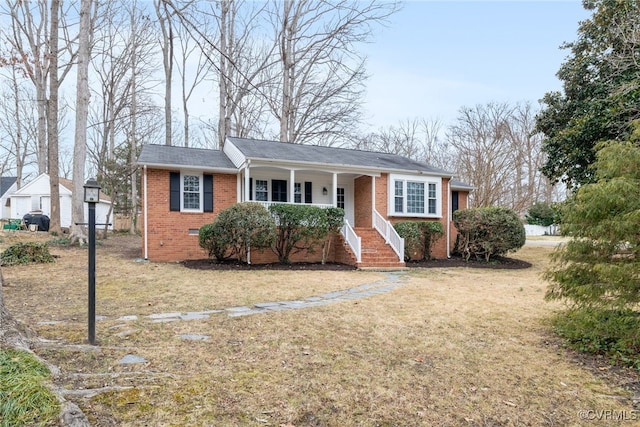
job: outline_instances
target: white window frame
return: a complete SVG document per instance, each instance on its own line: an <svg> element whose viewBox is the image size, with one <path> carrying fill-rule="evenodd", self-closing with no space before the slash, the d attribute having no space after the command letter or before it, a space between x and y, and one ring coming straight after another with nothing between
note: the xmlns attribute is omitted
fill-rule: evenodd
<svg viewBox="0 0 640 427"><path fill-rule="evenodd" d="M198 172L190 171L181 171L180 176L180 202L181 212L196 212L200 213L203 212L203 177L202 173ZM184 192L185 194L184 186L185 176L191 176L198 177L199 201L199 209L187 208L184 207Z"/></svg>
<svg viewBox="0 0 640 427"><path fill-rule="evenodd" d="M389 217L405 217L428 218L442 218L442 179L439 177L430 177L411 175L389 174L388 189L388 211L387 213ZM424 184L424 213L408 213L407 206L408 197L407 186L407 182ZM403 205L402 212L395 212L395 190L396 182L402 182L402 189L403 193L402 198ZM434 200L429 198L429 184L435 185L436 196L435 201L436 209L435 213L429 213L429 200Z"/></svg>
<svg viewBox="0 0 640 427"><path fill-rule="evenodd" d="M302 204L304 200L304 194L303 187L301 182L294 182L294 189L293 202L297 204ZM297 201L296 198L300 198L300 201Z"/></svg>
<svg viewBox="0 0 640 427"><path fill-rule="evenodd" d="M263 202L269 202L271 198L271 189L270 180L265 178L254 178L253 183L253 199L254 201ZM257 195L258 194L257 189L258 185L258 181L262 181L266 182L266 200L258 200Z"/></svg>

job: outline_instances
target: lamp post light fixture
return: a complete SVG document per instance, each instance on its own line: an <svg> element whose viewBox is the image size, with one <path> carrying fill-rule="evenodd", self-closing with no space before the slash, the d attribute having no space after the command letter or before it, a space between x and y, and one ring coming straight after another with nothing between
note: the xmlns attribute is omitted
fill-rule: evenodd
<svg viewBox="0 0 640 427"><path fill-rule="evenodd" d="M96 244L95 240L96 236L96 231L95 206L99 199L101 187L95 179L91 178L84 184L84 200L88 205L88 227L89 225L88 234L88 326L88 340L90 345L95 345L95 322L96 318L95 311L95 288Z"/></svg>

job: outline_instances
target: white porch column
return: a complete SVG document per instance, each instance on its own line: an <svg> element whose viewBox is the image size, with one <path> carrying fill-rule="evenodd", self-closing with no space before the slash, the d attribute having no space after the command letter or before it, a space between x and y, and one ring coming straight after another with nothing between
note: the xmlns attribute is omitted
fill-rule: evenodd
<svg viewBox="0 0 640 427"><path fill-rule="evenodd" d="M291 168L290 172L289 187L289 191L288 202L293 203L295 202L295 197L294 193L295 189L295 170Z"/></svg>
<svg viewBox="0 0 640 427"><path fill-rule="evenodd" d="M333 207L337 207L337 173L333 173L332 182L332 205Z"/></svg>
<svg viewBox="0 0 640 427"><path fill-rule="evenodd" d="M376 199L375 176L371 176L372 182L371 189L372 187L372 202L371 221L372 221L371 226L373 229L374 225L374 218L376 210Z"/></svg>
<svg viewBox="0 0 640 427"><path fill-rule="evenodd" d="M248 162L244 170L245 171L244 176L244 197L243 201L249 201L250 199L250 166Z"/></svg>

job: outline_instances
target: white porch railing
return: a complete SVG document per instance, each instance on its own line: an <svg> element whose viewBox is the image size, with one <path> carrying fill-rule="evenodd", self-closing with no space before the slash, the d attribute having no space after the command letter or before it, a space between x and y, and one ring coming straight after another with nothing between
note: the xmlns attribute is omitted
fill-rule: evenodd
<svg viewBox="0 0 640 427"><path fill-rule="evenodd" d="M310 204L299 203L285 202L281 202L261 201L254 201L261 204L266 208L268 209L270 205L285 204L289 204L304 205L315 206L321 208L330 208L334 206L331 204L320 204L316 203Z"/></svg>
<svg viewBox="0 0 640 427"><path fill-rule="evenodd" d="M373 213L373 224L375 228L392 248L398 256L400 261L404 261L404 239L400 237L390 222L382 217L374 208Z"/></svg>
<svg viewBox="0 0 640 427"><path fill-rule="evenodd" d="M356 260L359 264L361 261L361 237L357 236L357 235L347 220L345 218L341 232L346 242L354 253L356 257Z"/></svg>

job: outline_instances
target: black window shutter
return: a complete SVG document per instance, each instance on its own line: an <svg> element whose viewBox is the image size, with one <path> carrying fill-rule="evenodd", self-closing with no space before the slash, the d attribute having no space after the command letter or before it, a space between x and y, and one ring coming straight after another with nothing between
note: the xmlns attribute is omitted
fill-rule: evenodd
<svg viewBox="0 0 640 427"><path fill-rule="evenodd" d="M204 212L213 212L213 175L209 175L205 174L203 177L203 208Z"/></svg>
<svg viewBox="0 0 640 427"><path fill-rule="evenodd" d="M170 172L170 211L180 211L180 173L176 172Z"/></svg>
<svg viewBox="0 0 640 427"><path fill-rule="evenodd" d="M248 200L253 200L253 178L250 177L249 182L249 196Z"/></svg>
<svg viewBox="0 0 640 427"><path fill-rule="evenodd" d="M310 204L312 203L312 182L305 182L304 185L305 199L305 203Z"/></svg>

